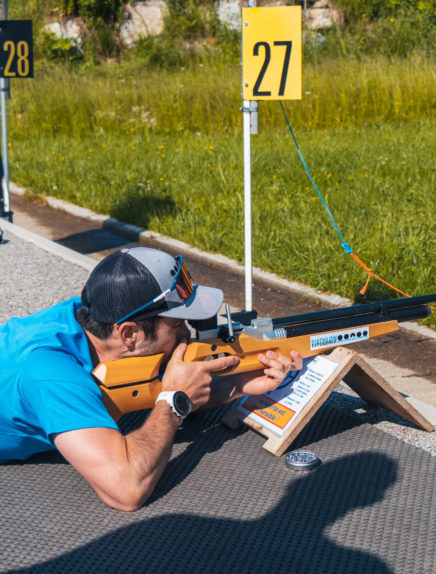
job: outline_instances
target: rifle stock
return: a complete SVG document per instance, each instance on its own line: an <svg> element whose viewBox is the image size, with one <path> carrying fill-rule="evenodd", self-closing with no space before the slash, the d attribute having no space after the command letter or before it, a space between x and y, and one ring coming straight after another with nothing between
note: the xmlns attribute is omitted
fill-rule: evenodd
<svg viewBox="0 0 436 574"><path fill-rule="evenodd" d="M219 376L258 370L264 368L256 356L269 350L287 355L293 350L299 352L304 358L329 351L335 347L358 342L397 331L399 328L398 321L421 319L430 315L431 311L425 303L436 300L435 295L381 302L375 304L352 306L346 308L275 319L252 321L251 327L235 324L236 337L229 336L229 330L226 326L203 332L203 339L195 340L188 344L185 356L186 362L207 360L207 358L223 355L237 355L241 362L235 367L214 373ZM128 412L152 408L161 389L159 375L163 354L151 356L127 358L101 363L92 371L102 392L104 404L115 421Z"/></svg>

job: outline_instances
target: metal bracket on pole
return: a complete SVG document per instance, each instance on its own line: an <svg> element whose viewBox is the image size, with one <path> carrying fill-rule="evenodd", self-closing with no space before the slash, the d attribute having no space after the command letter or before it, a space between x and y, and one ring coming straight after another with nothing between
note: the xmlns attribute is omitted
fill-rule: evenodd
<svg viewBox="0 0 436 574"><path fill-rule="evenodd" d="M10 99L11 98L10 91L10 80L7 78L1 78L0 85L0 92L5 92L5 95L6 99Z"/></svg>
<svg viewBox="0 0 436 574"><path fill-rule="evenodd" d="M250 134L255 135L259 134L258 133L258 102L256 101L251 101L250 104Z"/></svg>

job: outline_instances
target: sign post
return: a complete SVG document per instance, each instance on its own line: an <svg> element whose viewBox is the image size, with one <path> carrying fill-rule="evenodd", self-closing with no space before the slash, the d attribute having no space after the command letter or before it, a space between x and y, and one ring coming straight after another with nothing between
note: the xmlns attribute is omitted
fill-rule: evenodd
<svg viewBox="0 0 436 574"><path fill-rule="evenodd" d="M242 9L242 78L244 153L244 208L245 242L245 311L252 311L252 233L251 222L252 218L251 199L251 134L257 134L257 126L258 100L301 99L301 7L269 7L257 8L253 2L250 7Z"/></svg>
<svg viewBox="0 0 436 574"><path fill-rule="evenodd" d="M7 0L2 0L2 19L0 23L0 86L2 149L1 168L1 183L2 193L0 199L0 218L6 219L12 222L12 211L10 210L9 191L8 142L6 100L10 98L10 88L9 84L10 78L33 78L33 54L32 21L12 21L8 20Z"/></svg>

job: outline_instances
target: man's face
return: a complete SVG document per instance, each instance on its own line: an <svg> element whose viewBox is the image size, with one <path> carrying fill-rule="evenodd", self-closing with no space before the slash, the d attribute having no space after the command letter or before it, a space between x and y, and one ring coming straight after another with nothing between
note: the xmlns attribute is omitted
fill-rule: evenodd
<svg viewBox="0 0 436 574"><path fill-rule="evenodd" d="M159 321L156 331L156 336L154 340L150 340L143 335L143 339L139 341L135 349L135 355L140 356L147 356L162 353L166 354L161 366L165 366L170 358L176 346L183 340L189 340L190 336L190 332L184 320L162 317Z"/></svg>

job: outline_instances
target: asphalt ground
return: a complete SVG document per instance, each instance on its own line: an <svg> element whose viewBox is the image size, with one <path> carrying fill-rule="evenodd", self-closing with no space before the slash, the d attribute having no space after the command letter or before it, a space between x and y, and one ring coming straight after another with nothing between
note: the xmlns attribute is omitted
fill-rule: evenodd
<svg viewBox="0 0 436 574"><path fill-rule="evenodd" d="M18 193L11 193L11 208L13 212L13 222L17 225L64 246L95 259L100 260L113 251L125 247L141 244L163 249L172 253L180 252L180 244L162 236L145 238L122 224L115 224L106 218L88 213L84 216L77 215L75 208L63 202L61 209L54 208L43 201L31 201L20 194L20 188L14 188ZM399 391L436 407L436 333L428 328L419 328L415 331L402 328L398 332L353 345L353 350L357 351ZM330 302L334 300L303 286L297 292L287 286L286 281L281 285L264 277L256 277L253 286L253 305L259 315L277 317L318 311L332 306ZM219 257L203 257L195 250L188 249L183 253L195 282L219 287L223 290L225 299L234 309L243 309L245 302L245 286L243 274L238 266L224 265L219 261ZM124 236L136 237L136 241Z"/></svg>

